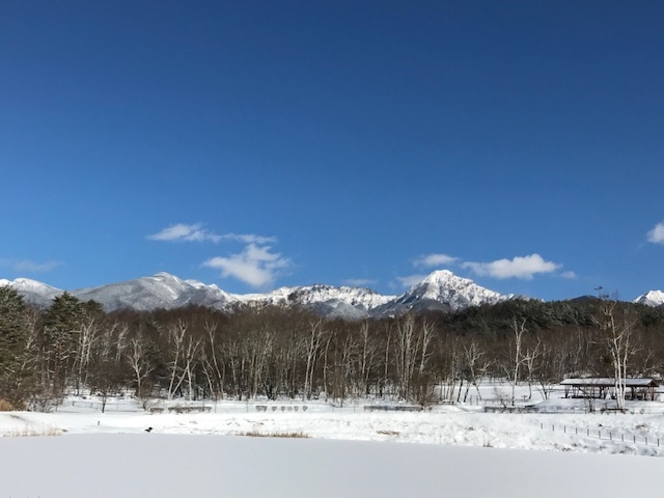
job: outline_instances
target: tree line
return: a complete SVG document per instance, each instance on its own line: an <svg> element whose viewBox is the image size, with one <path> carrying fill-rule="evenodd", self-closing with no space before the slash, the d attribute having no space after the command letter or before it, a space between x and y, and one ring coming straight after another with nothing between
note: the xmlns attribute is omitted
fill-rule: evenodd
<svg viewBox="0 0 664 498"><path fill-rule="evenodd" d="M464 401L471 393L481 397L479 387L485 378L501 378L512 386L511 404L516 384L526 384L547 398L552 386L567 376L637 377L662 372L664 365L664 310L615 301L596 299L547 303L531 300L516 300L449 313L433 312L359 321L327 320L302 308L267 306L239 308L227 313L198 306L148 312L125 310L107 314L97 302L83 302L68 293L56 297L44 311L30 306L11 287L0 287L0 398L17 408L48 410L60 403L67 394L97 393L105 404L107 397L128 391L143 401L156 397L170 399L321 399L340 404L352 399L371 397L425 404Z"/></svg>

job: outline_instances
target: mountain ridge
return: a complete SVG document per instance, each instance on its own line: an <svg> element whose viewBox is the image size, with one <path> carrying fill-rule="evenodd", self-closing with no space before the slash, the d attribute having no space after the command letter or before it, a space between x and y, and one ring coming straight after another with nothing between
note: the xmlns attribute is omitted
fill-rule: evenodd
<svg viewBox="0 0 664 498"><path fill-rule="evenodd" d="M272 305L298 305L308 308L321 315L333 318L360 319L371 317L399 316L410 311L417 312L433 310L452 311L485 304L495 304L502 301L526 297L499 293L476 284L473 280L457 276L449 270L435 270L400 295L384 295L366 287L336 286L324 284L301 286L281 287L266 293L234 294L226 292L214 284L207 284L194 280L184 280L174 275L163 272L150 276L93 287L72 290L67 292L84 301L91 300L98 301L108 311L127 309L146 311L162 308L170 309L192 305L206 306L224 311L243 306ZM0 278L0 285L10 285L25 297L26 301L39 307L47 307L53 298L65 291L41 282L25 278L18 278L12 281ZM636 298L632 302L656 306L664 306L664 291L651 291Z"/></svg>

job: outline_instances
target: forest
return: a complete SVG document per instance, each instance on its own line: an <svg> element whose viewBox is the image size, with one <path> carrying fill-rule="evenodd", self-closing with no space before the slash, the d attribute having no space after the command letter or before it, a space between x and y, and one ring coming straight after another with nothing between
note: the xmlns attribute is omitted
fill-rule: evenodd
<svg viewBox="0 0 664 498"><path fill-rule="evenodd" d="M241 307L226 313L199 306L144 312L128 310L106 313L96 301L83 302L67 293L55 298L46 310L29 306L13 288L0 286L0 401L14 408L49 412L69 394L95 393L104 399L127 392L145 402L151 399L269 399L320 399L339 404L358 398L379 398L425 405L463 401L488 378L500 378L511 385L526 384L547 398L553 385L570 376L598 376L620 378L657 375L664 370L664 310L607 299L587 298L571 301L514 300L452 312L434 312L360 321L327 320L301 308L273 306Z"/></svg>

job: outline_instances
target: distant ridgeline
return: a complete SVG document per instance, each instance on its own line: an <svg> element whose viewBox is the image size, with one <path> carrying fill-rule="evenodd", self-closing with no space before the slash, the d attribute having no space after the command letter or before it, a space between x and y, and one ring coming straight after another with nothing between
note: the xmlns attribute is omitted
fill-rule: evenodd
<svg viewBox="0 0 664 498"><path fill-rule="evenodd" d="M620 368L622 378L660 375L664 360L664 309L635 303L615 302L592 298L557 302L511 299L453 309L411 308L411 312L350 320L320 317L307 303L262 302L253 298L226 310L195 302L168 309L138 310L123 306L107 312L97 301L81 299L91 293L58 293L46 307L32 308L13 285L1 285L0 290L0 401L18 407L45 411L60 403L66 393L96 392L105 398L128 390L144 400L154 395L168 398L301 399L321 398L337 402L367 396L391 401L404 400L424 406L434 403L461 401L487 377L502 378L514 385L524 382L548 397L548 387L570 376L612 377L616 369L615 358L628 358ZM422 289L415 286L409 296L419 295ZM332 292L332 288L319 288L317 292ZM439 385L449 386L444 390L433 391Z"/></svg>
<svg viewBox="0 0 664 498"><path fill-rule="evenodd" d="M269 293L240 295L227 293L215 285L209 285L193 280L183 280L166 273L91 288L71 290L70 294L83 301L93 300L99 302L106 311L125 309L144 311L159 309L170 309L192 305L205 306L224 311L232 311L245 306L275 305L304 307L320 316L353 320L361 320L366 318L397 317L409 312L452 311L517 299L525 300L529 298L512 295L503 295L480 286L469 279L459 277L448 271L443 270L432 273L401 295L382 295L368 288L324 285L319 284L307 286L279 288ZM15 289L30 303L42 308L50 307L53 297L63 294L63 290L29 279L20 278L13 281L0 280L0 285L7 285ZM655 307L664 305L664 293L660 291L651 291L637 298L635 302ZM585 296L575 300L591 302L597 298Z"/></svg>

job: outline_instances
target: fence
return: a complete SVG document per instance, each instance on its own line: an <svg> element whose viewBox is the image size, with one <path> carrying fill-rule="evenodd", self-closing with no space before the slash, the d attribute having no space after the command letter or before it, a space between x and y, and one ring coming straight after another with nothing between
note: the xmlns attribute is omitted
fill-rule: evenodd
<svg viewBox="0 0 664 498"><path fill-rule="evenodd" d="M101 411L103 405L102 402L81 400L67 400L59 406L64 407L70 406L74 408L80 408L98 411ZM124 403L116 403L110 402L105 405L105 412L129 412L142 411L138 407L134 407L130 404Z"/></svg>
<svg viewBox="0 0 664 498"><path fill-rule="evenodd" d="M660 447L664 442L664 438L658 435L648 436L638 436L634 434L629 435L608 429L596 429L573 427L562 425L549 424L541 423L539 427L543 430L551 429L551 432L557 432L569 435L581 436L600 440L604 440L624 443L654 447Z"/></svg>
<svg viewBox="0 0 664 498"><path fill-rule="evenodd" d="M282 412L288 411L289 412L297 412L301 409L305 413L309 407L305 405L301 406L297 405L274 405L270 406L266 405L256 405L255 408L257 412L267 412L270 408L272 412L276 412L279 410Z"/></svg>

